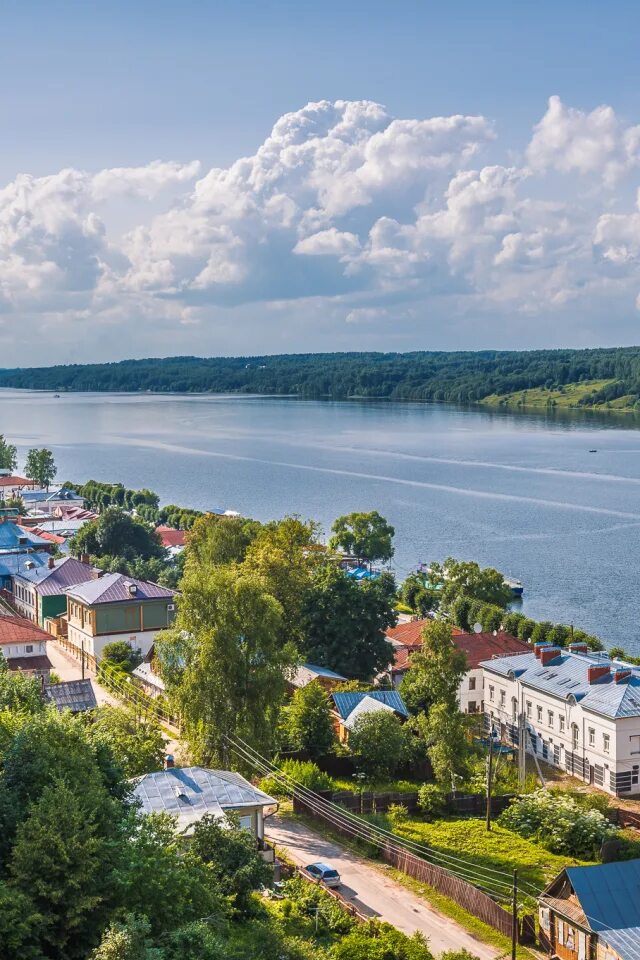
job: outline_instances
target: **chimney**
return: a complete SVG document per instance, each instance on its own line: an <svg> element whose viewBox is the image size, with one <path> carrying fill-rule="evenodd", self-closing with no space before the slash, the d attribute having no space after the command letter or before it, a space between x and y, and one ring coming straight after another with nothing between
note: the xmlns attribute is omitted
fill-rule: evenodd
<svg viewBox="0 0 640 960"><path fill-rule="evenodd" d="M548 641L539 641L534 644L534 653L536 658L540 659L542 650L549 646Z"/></svg>
<svg viewBox="0 0 640 960"><path fill-rule="evenodd" d="M88 554L84 553L80 555L80 561L83 563L88 565L90 562L90 557Z"/></svg>
<svg viewBox="0 0 640 960"><path fill-rule="evenodd" d="M626 681L632 674L632 670L629 668L618 668L614 671L613 676L615 683L621 683Z"/></svg>
<svg viewBox="0 0 640 960"><path fill-rule="evenodd" d="M568 647L569 651L573 653L586 654L590 651L588 645L584 642L571 642Z"/></svg>
<svg viewBox="0 0 640 960"><path fill-rule="evenodd" d="M588 683L591 685L597 683L610 676L611 672L610 664L602 665L590 665L588 669Z"/></svg>
<svg viewBox="0 0 640 960"><path fill-rule="evenodd" d="M541 649L539 657L542 667L546 666L556 661L561 655L561 650L559 647L547 646Z"/></svg>
<svg viewBox="0 0 640 960"><path fill-rule="evenodd" d="M172 754L168 754L165 756L164 767L166 769L173 769L175 765L174 762L174 757Z"/></svg>
<svg viewBox="0 0 640 960"><path fill-rule="evenodd" d="M53 556L49 556L48 561L48 568L51 570L55 568L55 560Z"/></svg>

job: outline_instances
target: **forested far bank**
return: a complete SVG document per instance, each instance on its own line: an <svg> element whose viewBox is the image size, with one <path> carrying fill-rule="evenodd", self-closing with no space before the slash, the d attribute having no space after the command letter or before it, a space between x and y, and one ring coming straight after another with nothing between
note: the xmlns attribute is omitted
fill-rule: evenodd
<svg viewBox="0 0 640 960"><path fill-rule="evenodd" d="M574 349L515 351L305 354L252 357L211 358L181 357L129 360L111 363L0 370L0 386L61 391L97 391L249 393L340 399L353 397L474 403L489 398L507 398L516 394L519 406L525 391L549 391L549 404L554 405L570 385L581 385L581 389L568 391L569 405L588 408L610 404L619 409L640 408L640 347L580 350Z"/></svg>

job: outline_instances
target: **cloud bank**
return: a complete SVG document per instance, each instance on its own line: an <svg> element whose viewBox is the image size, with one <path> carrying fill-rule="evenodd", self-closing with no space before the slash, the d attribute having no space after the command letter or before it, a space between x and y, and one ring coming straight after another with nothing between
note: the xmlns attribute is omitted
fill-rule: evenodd
<svg viewBox="0 0 640 960"><path fill-rule="evenodd" d="M460 115L419 119L393 118L381 104L365 101L317 102L281 117L255 154L201 174L200 162L153 161L145 166L104 169L94 174L69 168L42 178L23 174L0 190L0 365L192 352L273 352L315 349L466 347L636 342L640 307L640 127L623 121L609 105L582 112L554 96L532 129L529 143L514 144L485 117Z"/></svg>

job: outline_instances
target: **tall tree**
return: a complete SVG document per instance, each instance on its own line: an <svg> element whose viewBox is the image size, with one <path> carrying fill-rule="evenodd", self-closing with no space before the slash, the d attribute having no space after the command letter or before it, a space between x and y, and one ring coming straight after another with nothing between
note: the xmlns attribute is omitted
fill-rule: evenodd
<svg viewBox="0 0 640 960"><path fill-rule="evenodd" d="M395 582L390 574L384 573L377 579L357 582L330 563L315 570L305 601L303 611L303 652L310 662L328 667L350 678L370 680L390 663L393 657L393 650L385 635L386 629L398 622L395 607Z"/></svg>
<svg viewBox="0 0 640 960"><path fill-rule="evenodd" d="M0 469L12 471L16 469L17 465L17 449L15 445L11 444L5 439L4 435L0 434Z"/></svg>
<svg viewBox="0 0 640 960"><path fill-rule="evenodd" d="M510 588L505 584L503 574L492 568L481 568L476 562L460 561L450 557L446 559L442 565L435 563L431 565L428 576L431 584L441 584L441 605L445 606L453 603L461 594L474 600L500 607L504 609L513 598Z"/></svg>
<svg viewBox="0 0 640 960"><path fill-rule="evenodd" d="M410 721L413 729L424 743L437 782L448 789L456 789L456 782L467 777L469 770L470 747L468 739L468 718L458 710L457 705L452 706L444 701L433 705L428 715L423 713Z"/></svg>
<svg viewBox="0 0 640 960"><path fill-rule="evenodd" d="M453 640L451 628L447 622L435 620L427 624L423 631L423 647L421 652L416 652L411 659L411 668L406 674L402 682L400 691L409 710L415 714L425 711L429 711L434 704L443 703L452 708L457 707L457 696L460 683L467 669L466 655L457 648Z"/></svg>
<svg viewBox="0 0 640 960"><path fill-rule="evenodd" d="M135 562L136 560L165 559L166 553L158 535L149 525L132 517L117 507L109 507L96 519L85 524L72 539L71 544L74 553L80 555L85 553L98 558L111 557L121 558Z"/></svg>
<svg viewBox="0 0 640 960"><path fill-rule="evenodd" d="M26 476L33 480L41 486L48 490L51 483L56 476L57 470L52 452L45 448L40 449L32 448L28 453L25 468Z"/></svg>
<svg viewBox="0 0 640 960"><path fill-rule="evenodd" d="M332 721L331 711L327 693L315 679L306 686L296 690L289 705L284 709L282 727L291 749L305 751L313 760L328 753L336 740L336 735Z"/></svg>
<svg viewBox="0 0 640 960"><path fill-rule="evenodd" d="M180 608L175 628L157 637L156 650L164 677L183 719L185 733L194 757L200 762L228 767L234 758L228 738L237 735L262 752L269 750L273 742L278 714L286 689L286 680L297 658L296 648L282 640L282 611L279 603L267 593L262 580L235 567L197 567L188 565L182 584Z"/></svg>
<svg viewBox="0 0 640 960"><path fill-rule="evenodd" d="M108 745L116 761L121 767L125 777L130 778L161 769L165 752L165 740L159 727L155 721L139 716L133 707L103 705L94 713L93 722L89 731L94 742Z"/></svg>
<svg viewBox="0 0 640 960"><path fill-rule="evenodd" d="M386 711L380 711L359 716L349 737L349 744L357 769L366 775L369 780L391 779L408 755L409 745L408 732L394 713Z"/></svg>
<svg viewBox="0 0 640 960"><path fill-rule="evenodd" d="M196 564L213 566L234 563L241 563L244 559L248 548L261 528L259 522L233 517L221 517L210 514L206 514L196 519L191 528L186 549L187 560Z"/></svg>
<svg viewBox="0 0 640 960"><path fill-rule="evenodd" d="M337 518L332 526L333 535L329 544L332 549L340 548L347 552L368 563L383 562L388 562L394 554L393 541L395 530L376 510L369 512L354 512Z"/></svg>

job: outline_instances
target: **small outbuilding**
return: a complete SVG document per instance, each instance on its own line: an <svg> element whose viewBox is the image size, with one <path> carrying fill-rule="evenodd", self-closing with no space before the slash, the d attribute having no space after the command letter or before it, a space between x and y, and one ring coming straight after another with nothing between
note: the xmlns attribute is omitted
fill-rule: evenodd
<svg viewBox="0 0 640 960"><path fill-rule="evenodd" d="M97 702L92 682L89 678L65 681L45 686L44 691L45 701L55 706L60 713L68 709L74 714L90 711L97 708Z"/></svg>

